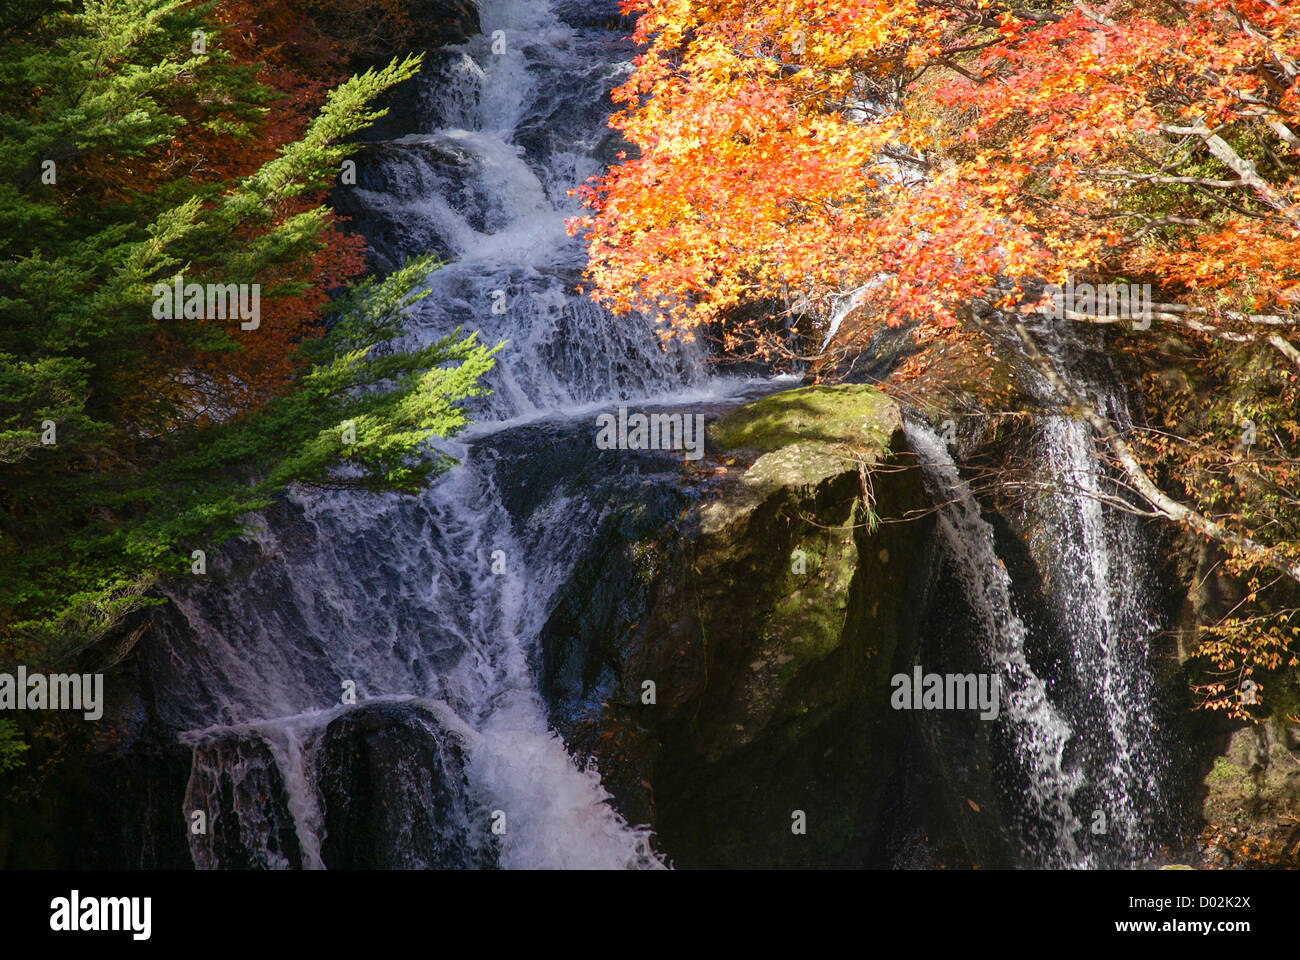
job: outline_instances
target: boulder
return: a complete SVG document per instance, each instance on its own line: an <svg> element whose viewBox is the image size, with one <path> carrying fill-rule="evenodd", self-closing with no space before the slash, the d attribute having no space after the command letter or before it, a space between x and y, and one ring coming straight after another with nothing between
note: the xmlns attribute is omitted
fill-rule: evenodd
<svg viewBox="0 0 1300 960"><path fill-rule="evenodd" d="M867 864L880 842L888 781L905 727L888 702L895 655L911 634L907 596L918 547L927 539L928 523L886 524L925 504L919 474L886 467L904 445L899 406L871 386L850 385L789 390L738 408L712 424L697 497L682 491L683 509L617 513L610 537L598 537L542 633L545 681L554 705L552 717L573 748L592 756L628 820L652 824L659 849L678 867L781 867Z"/></svg>
<svg viewBox="0 0 1300 960"><path fill-rule="evenodd" d="M373 704L347 712L328 724L320 750L317 773L323 810L324 834L321 858L329 869L422 869L485 868L497 865L495 851L484 839L488 836L486 816L481 817L470 799L462 743L431 712L415 704Z"/></svg>

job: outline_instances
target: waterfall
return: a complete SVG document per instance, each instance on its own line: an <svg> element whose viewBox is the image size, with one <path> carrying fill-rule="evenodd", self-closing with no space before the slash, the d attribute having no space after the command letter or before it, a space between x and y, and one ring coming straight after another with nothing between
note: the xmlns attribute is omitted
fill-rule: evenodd
<svg viewBox="0 0 1300 960"><path fill-rule="evenodd" d="M1045 866L1084 866L1075 834L1081 825L1070 804L1081 783L1081 774L1066 765L1065 748L1074 730L1048 698L1046 682L1033 671L1025 655L1026 627L1012 604L1010 575L996 553L993 530L959 471L944 441L927 427L909 419L904 426L909 444L923 467L928 496L939 505L938 528L945 550L984 633L982 654L986 667L999 676L1004 701L1001 712L1015 744L1015 757L1024 770L1029 789L1027 814L1046 829L1047 840L1040 842L1034 856Z"/></svg>
<svg viewBox="0 0 1300 960"><path fill-rule="evenodd" d="M909 443L922 466L929 495L938 506L938 527L944 550L984 635L982 656L1001 678L1005 702L1002 723L1014 767L1028 790L1020 797L1002 783L1026 865L1048 867L1131 867L1150 861L1169 816L1167 789L1169 763L1155 711L1156 683L1150 661L1151 640L1160 628L1153 574L1154 554L1141 523L1104 466L1089 425L1053 411L1049 386L1041 381L1033 385L1047 412L1036 419L1031 471L1046 492L1026 507L1025 526L1042 583L1046 647L1056 652L1049 669L1032 667L1026 651L1029 633L1013 599L1012 575L998 554L993 529L957 467L947 444L929 428L912 420L906 427ZM1064 336L1058 329L1038 332L1045 350L1078 386L1097 397L1108 416L1125 426L1131 421L1120 377L1104 351Z"/></svg>
<svg viewBox="0 0 1300 960"><path fill-rule="evenodd" d="M459 328L506 345L487 381L492 393L467 403L475 425L441 446L460 463L417 497L299 489L267 511L258 532L210 557L207 581L175 589L143 654L157 722L194 751L184 809L193 861L199 868L326 868L335 866L656 868L664 866L649 831L620 817L595 770L578 765L552 727L539 685L539 634L614 500L612 490L638 489L654 469L635 457L596 455L593 416L616 405L706 404L738 395L746 384L707 376L695 347L662 343L648 317L614 317L577 292L586 252L563 225L578 209L568 190L604 168L620 146L607 126L610 90L626 72L632 46L604 29L565 23L546 0L482 0L480 37L431 53L395 127L391 118L362 153L357 184L338 204L365 232L381 269L430 250L444 258L403 329L404 346L424 345ZM1030 650L1034 636L993 530L944 441L918 422L905 428L937 510L941 545L979 631L979 656L1002 683L997 740L1011 767L999 784L1027 865L1077 867L1135 864L1150 856L1165 806L1146 640L1156 631L1146 541L1138 519L1105 503L1112 486L1086 427L1061 415L1039 417L1033 450L1040 477L1058 492L1028 522L1043 566L1045 616L1058 656L1050 672ZM1118 379L1099 365L1073 364L1070 376L1105 398L1112 417L1128 417ZM1069 366L1075 346L1048 339L1047 349Z"/></svg>
<svg viewBox="0 0 1300 960"><path fill-rule="evenodd" d="M1156 715L1157 687L1151 661L1151 643L1161 628L1154 577L1154 549L1138 515L1122 506L1132 500L1102 464L1093 432L1085 422L1058 415L1041 417L1038 432L1039 462L1049 483L1060 492L1050 513L1057 522L1035 526L1041 552L1049 551L1056 559L1051 594L1052 609L1069 640L1074 681L1062 690L1076 721L1087 773L1088 818L1098 826L1092 840L1103 865L1129 865L1149 859L1173 803L1166 790L1170 762ZM1047 356L1122 430L1133 426L1122 378L1102 336L1068 333L1055 326L1045 325L1035 333ZM1040 378L1035 386L1046 406L1048 385Z"/></svg>
<svg viewBox="0 0 1300 960"><path fill-rule="evenodd" d="M446 447L461 463L418 497L299 491L269 513L256 538L233 545L217 560L212 584L176 591L167 641L149 653L163 717L195 750L185 814L206 813L209 829L190 838L199 867L374 865L622 868L661 866L646 829L627 824L614 810L595 770L579 769L551 727L537 683L537 634L603 509L600 482L622 482L626 464L595 463L590 412L619 401L680 403L728 394L729 382L706 379L688 348L663 348L646 318L615 318L574 291L585 258L581 240L566 236L564 220L578 211L567 190L602 168L611 144L608 92L631 55L630 45L601 30L574 28L555 18L545 0L485 0L480 5L483 37L432 54L415 94L422 129L370 144L348 210L368 233L380 263L435 249L448 261L426 280L431 292L412 313L404 335L408 345L425 343L463 325L488 342L509 341L489 381L493 394L471 405L476 427ZM340 792L340 776L371 785L374 817ZM423 830L395 822L388 835L359 838L396 809ZM383 785L366 778L373 764L386 764Z"/></svg>

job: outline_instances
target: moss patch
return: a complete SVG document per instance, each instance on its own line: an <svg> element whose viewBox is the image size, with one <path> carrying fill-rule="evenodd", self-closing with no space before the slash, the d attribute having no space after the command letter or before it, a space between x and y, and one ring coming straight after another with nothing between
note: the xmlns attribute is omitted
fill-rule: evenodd
<svg viewBox="0 0 1300 960"><path fill-rule="evenodd" d="M1213 768L1205 778L1206 784L1222 784L1244 779L1248 777L1247 771L1235 765L1224 757L1216 757Z"/></svg>
<svg viewBox="0 0 1300 960"><path fill-rule="evenodd" d="M804 448L815 445L871 450L881 454L889 449L890 441L900 424L898 405L878 390L866 385L848 384L829 386L811 386L774 394L734 410L709 427L709 439L713 448L725 450L748 450L761 455L797 444Z"/></svg>

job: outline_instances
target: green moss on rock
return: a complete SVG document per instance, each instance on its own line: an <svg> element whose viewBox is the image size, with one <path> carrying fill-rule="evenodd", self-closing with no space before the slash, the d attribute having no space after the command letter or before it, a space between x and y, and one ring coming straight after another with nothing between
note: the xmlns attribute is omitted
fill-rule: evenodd
<svg viewBox="0 0 1300 960"><path fill-rule="evenodd" d="M776 393L738 408L708 427L708 436L712 448L727 451L749 450L766 453L797 445L803 450L833 453L845 449L886 453L901 422L900 409L890 398L876 389L865 385L812 386Z"/></svg>

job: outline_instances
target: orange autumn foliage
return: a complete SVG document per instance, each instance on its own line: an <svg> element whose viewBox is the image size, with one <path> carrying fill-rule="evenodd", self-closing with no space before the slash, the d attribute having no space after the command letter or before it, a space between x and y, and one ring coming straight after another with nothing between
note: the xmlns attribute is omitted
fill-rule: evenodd
<svg viewBox="0 0 1300 960"><path fill-rule="evenodd" d="M1231 328L1230 311L1286 312L1300 287L1299 139L1293 128L1300 54L1300 5L1263 0L1025 4L934 0L634 0L626 9L641 14L636 36L647 48L614 98L626 106L613 120L635 151L584 192L594 213L571 224L589 238L595 296L610 307L663 313L680 333L718 326L725 346L738 342L737 307L775 299L822 330L835 306L868 284L870 304L893 321L915 316L953 325L961 305L978 296L1019 297L1018 284L1076 274L1151 280L1170 298L1214 313Z"/></svg>

